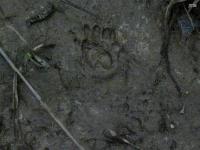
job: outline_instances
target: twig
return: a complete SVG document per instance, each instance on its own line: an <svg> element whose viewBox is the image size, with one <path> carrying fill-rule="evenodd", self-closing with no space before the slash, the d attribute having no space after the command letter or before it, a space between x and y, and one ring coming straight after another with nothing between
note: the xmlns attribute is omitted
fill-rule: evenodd
<svg viewBox="0 0 200 150"><path fill-rule="evenodd" d="M17 81L18 83L18 78L16 73L14 71L13 84L13 109L17 110L16 109L18 108L19 101L18 92L18 88L17 90L18 86L18 85Z"/></svg>
<svg viewBox="0 0 200 150"><path fill-rule="evenodd" d="M184 5L184 8L189 19L191 23L193 30L195 29L194 24L189 12L185 7Z"/></svg>
<svg viewBox="0 0 200 150"><path fill-rule="evenodd" d="M95 14L82 7L79 6L68 0L59 0L61 1L67 5L71 6L79 10L88 14L92 16L97 17Z"/></svg>
<svg viewBox="0 0 200 150"><path fill-rule="evenodd" d="M14 71L13 80L13 100L12 104L13 103L12 107L13 111L13 127L14 125L13 131L15 139L15 143L13 144L16 144L16 140L19 139L18 130L17 132L17 127L19 122L18 113L19 104L18 89L18 77L16 73Z"/></svg>
<svg viewBox="0 0 200 150"><path fill-rule="evenodd" d="M3 16L3 19L5 19L5 15L3 10L1 6L0 7L0 13L2 18Z"/></svg>
<svg viewBox="0 0 200 150"><path fill-rule="evenodd" d="M197 5L200 0L193 0L195 1L191 4ZM190 7L188 10L189 13L193 8L194 7Z"/></svg>
<svg viewBox="0 0 200 150"><path fill-rule="evenodd" d="M6 17L4 12L2 8L1 7L0 5L0 12L2 15L3 19L6 23L5 24L6 27L14 32L15 32L15 34L25 43L23 44L27 44L28 43L22 35L18 32L16 28L11 25L7 20L6 22Z"/></svg>
<svg viewBox="0 0 200 150"><path fill-rule="evenodd" d="M171 66L169 58L169 47L171 35L171 28L174 22L176 14L175 17L173 13L173 8L175 4L180 3L185 1L187 0L171 0L167 7L164 18L164 26L163 28L165 32L164 33L162 39L161 52L160 50L161 59L159 65L164 65L166 71L168 75L172 81L177 91L179 96L181 97L182 96L182 92L180 87L173 75L171 71ZM155 82L157 80L157 76L156 78ZM158 76L159 78L159 74L157 74ZM157 84L156 85L157 87Z"/></svg>
<svg viewBox="0 0 200 150"><path fill-rule="evenodd" d="M168 19L170 15L171 10L176 3L179 3L187 1L188 0L171 0L167 7L165 14L165 20L169 20Z"/></svg>
<svg viewBox="0 0 200 150"><path fill-rule="evenodd" d="M29 44L27 42L21 34L11 25L6 24L6 27L10 29L11 30L16 33L16 34L24 43L25 44Z"/></svg>
<svg viewBox="0 0 200 150"><path fill-rule="evenodd" d="M74 143L80 150L85 150L77 141L68 130L59 119L55 116L46 103L43 102L41 97L37 92L26 79L22 74L16 67L14 64L7 55L1 47L0 49L0 53L2 56L10 66L13 70L15 72L16 72L21 79L29 89L38 101L42 107L53 119L60 127L65 133Z"/></svg>

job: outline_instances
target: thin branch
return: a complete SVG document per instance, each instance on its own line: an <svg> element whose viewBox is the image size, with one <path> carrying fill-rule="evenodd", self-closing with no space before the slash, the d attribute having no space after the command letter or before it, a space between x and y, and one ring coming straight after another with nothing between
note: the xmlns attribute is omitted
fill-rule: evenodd
<svg viewBox="0 0 200 150"><path fill-rule="evenodd" d="M13 109L17 110L16 109L18 108L19 101L18 92L18 88L17 90L18 86L18 82L17 84L18 80L18 78L16 73L14 73L13 78Z"/></svg>
<svg viewBox="0 0 200 150"><path fill-rule="evenodd" d="M11 25L6 24L6 27L10 29L11 30L16 33L16 34L20 39L20 40L24 42L24 44L28 44L28 43L22 35Z"/></svg>
<svg viewBox="0 0 200 150"><path fill-rule="evenodd" d="M86 13L94 17L97 17L95 14L82 7L79 6L69 0L59 0L61 1L67 5L68 5L76 9Z"/></svg>
<svg viewBox="0 0 200 150"><path fill-rule="evenodd" d="M180 3L187 1L188 0L171 0L166 9L165 16L165 20L168 20L169 16L170 16L171 10L175 4Z"/></svg>
<svg viewBox="0 0 200 150"><path fill-rule="evenodd" d="M15 143L13 144L16 144L16 140L19 139L18 130L17 132L17 127L19 122L18 113L19 104L18 89L18 77L16 73L14 71L13 80L13 99L12 103L13 115L12 113L13 117L13 132L15 139Z"/></svg>
<svg viewBox="0 0 200 150"><path fill-rule="evenodd" d="M0 7L0 13L2 18L5 19L5 14L1 6Z"/></svg>
<svg viewBox="0 0 200 150"><path fill-rule="evenodd" d="M2 56L10 66L13 70L14 72L18 74L18 75L25 84L29 89L35 97L38 102L39 102L42 107L53 119L60 127L65 133L74 143L80 150L85 150L77 141L68 130L63 124L53 113L45 102L43 102L41 97L38 93L31 85L22 74L17 68L11 60L7 55L1 47L0 49L0 53Z"/></svg>
<svg viewBox="0 0 200 150"><path fill-rule="evenodd" d="M191 4L196 5L198 4L200 0L193 0L195 1ZM189 13L193 8L194 7L190 7L188 10Z"/></svg>
<svg viewBox="0 0 200 150"><path fill-rule="evenodd" d="M185 7L184 5L184 8L189 19L191 23L193 30L195 29L193 21L191 16L189 12Z"/></svg>

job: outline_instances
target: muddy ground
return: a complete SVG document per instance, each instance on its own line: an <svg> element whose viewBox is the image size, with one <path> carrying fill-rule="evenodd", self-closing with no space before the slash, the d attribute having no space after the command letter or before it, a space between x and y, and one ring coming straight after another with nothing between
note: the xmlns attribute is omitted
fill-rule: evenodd
<svg viewBox="0 0 200 150"><path fill-rule="evenodd" d="M199 56L200 56L199 37L198 32L194 32L186 39L182 37L180 29L177 24L176 17L168 44L168 56L160 53L164 48L166 29L164 25L164 13L169 1L160 0L72 0L76 4L90 12L75 8L58 1L48 0L0 0L1 9L0 32L0 45L21 70L51 109L83 147L87 150L132 150L136 149L147 150L200 150L200 128L200 103L199 99L200 81L199 71L200 67ZM13 94L13 81L16 77L4 59L0 57L0 150L74 150L78 149L41 107L22 81L18 78L17 92L19 100L16 105L16 98ZM44 19L37 23L31 16L45 9L49 11L55 10ZM33 53L31 50L42 43L49 45ZM23 37L27 43L8 27L13 26ZM34 62L35 56L39 57L43 63Z"/></svg>

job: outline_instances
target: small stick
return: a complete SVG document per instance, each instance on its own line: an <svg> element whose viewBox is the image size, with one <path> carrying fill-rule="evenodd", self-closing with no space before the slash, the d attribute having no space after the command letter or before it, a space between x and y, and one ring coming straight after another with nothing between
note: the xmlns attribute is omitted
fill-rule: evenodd
<svg viewBox="0 0 200 150"><path fill-rule="evenodd" d="M171 10L176 3L181 3L186 1L188 0L171 0L166 9L165 16L165 20L167 20L169 18Z"/></svg>
<svg viewBox="0 0 200 150"><path fill-rule="evenodd" d="M6 24L8 25L5 26L11 30L16 33L16 34L20 39L20 40L24 42L24 44L29 44L27 42L21 34L11 25Z"/></svg>
<svg viewBox="0 0 200 150"><path fill-rule="evenodd" d="M88 14L92 16L97 17L95 14L91 12L86 9L75 4L69 0L60 0L67 5L68 5L77 9Z"/></svg>
<svg viewBox="0 0 200 150"><path fill-rule="evenodd" d="M5 15L3 10L1 6L0 7L0 14L2 15L3 19L5 19Z"/></svg>
<svg viewBox="0 0 200 150"><path fill-rule="evenodd" d="M5 26L9 29L13 31L14 33L15 31L15 33L20 39L20 40L24 42L24 44L27 44L28 43L25 39L20 33L21 32L17 31L18 30L7 21L6 20L6 17L2 8L1 7L0 5L0 13L1 13L4 20L5 22L6 21Z"/></svg>
<svg viewBox="0 0 200 150"><path fill-rule="evenodd" d="M21 131L20 123L19 114L19 103L18 88L18 77L16 72L14 72L13 79L13 103L12 107L13 111L13 133L14 139L15 139L13 144L15 144L12 146L16 147L17 141L19 141L22 137L21 133L20 135Z"/></svg>
<svg viewBox="0 0 200 150"><path fill-rule="evenodd" d="M189 19L191 23L193 30L195 29L192 17L191 17L189 12L185 7L184 5L184 8Z"/></svg>
<svg viewBox="0 0 200 150"><path fill-rule="evenodd" d="M17 86L18 88L18 82L17 84L18 80L17 82L18 78L17 75L14 71L13 80L13 109L17 109L18 108L19 100Z"/></svg>
<svg viewBox="0 0 200 150"><path fill-rule="evenodd" d="M43 108L53 119L60 127L65 133L74 143L80 150L85 150L76 140L68 130L59 119L55 116L46 103L43 102L41 97L37 92L26 79L22 74L17 68L7 55L1 47L0 48L0 53L2 56L7 62L13 70L15 72L16 72L21 79L26 85L38 101Z"/></svg>
<svg viewBox="0 0 200 150"><path fill-rule="evenodd" d="M193 0L195 1L191 4L197 5L198 4L200 0ZM192 7L190 7L188 11L189 12L194 8Z"/></svg>

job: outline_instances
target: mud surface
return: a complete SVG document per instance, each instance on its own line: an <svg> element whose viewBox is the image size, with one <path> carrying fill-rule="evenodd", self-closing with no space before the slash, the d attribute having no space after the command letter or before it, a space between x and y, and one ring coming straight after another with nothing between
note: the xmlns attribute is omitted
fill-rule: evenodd
<svg viewBox="0 0 200 150"><path fill-rule="evenodd" d="M199 43L200 37L198 33L191 34L188 39L183 41L176 20L168 42L168 55L162 54L162 49L166 47L163 36L166 32L163 27L163 15L168 2L162 0L73 0L81 9L72 7L57 0L0 0L0 43L7 53L21 70L25 76L39 93L51 109L70 131L77 140L88 150L132 150L136 149L147 150L200 150L200 128L200 103L199 99L200 81L199 71L200 67L200 50ZM24 84L18 78L18 94L19 100L17 105L13 93L13 86L14 74L3 58L0 58L0 150L76 150L77 148L42 108ZM50 45L32 54L31 50L42 43ZM8 26L14 26L27 42L26 43L12 30ZM35 56L39 56L43 63L37 64ZM116 133L117 139L113 137Z"/></svg>

